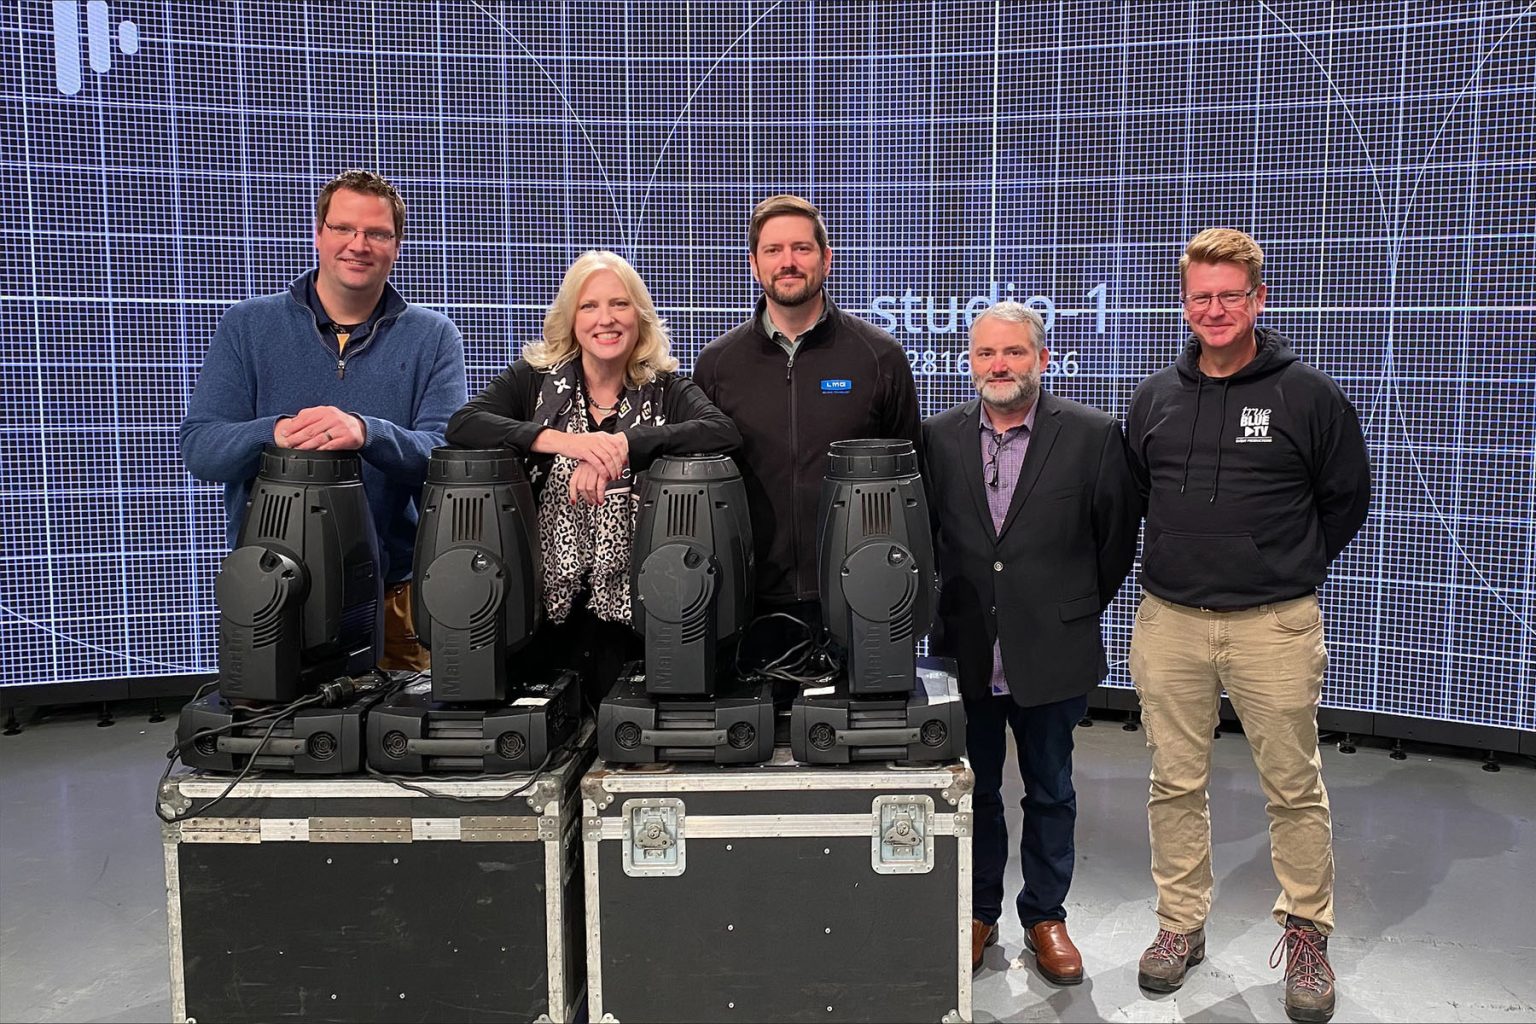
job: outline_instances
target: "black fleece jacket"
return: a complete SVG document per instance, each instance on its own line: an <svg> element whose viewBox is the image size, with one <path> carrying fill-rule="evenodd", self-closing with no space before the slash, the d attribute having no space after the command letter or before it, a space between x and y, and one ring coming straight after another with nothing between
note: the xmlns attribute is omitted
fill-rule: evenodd
<svg viewBox="0 0 1536 1024"><path fill-rule="evenodd" d="M889 334L838 309L827 296L827 316L801 338L792 360L761 326L764 299L760 297L751 319L708 344L696 362L693 378L716 405L737 423L743 438L739 462L748 494L756 556L758 602L769 605L818 600L818 506L831 442L865 438L908 439L921 451L921 425L915 383L904 351Z"/></svg>
<svg viewBox="0 0 1536 1024"><path fill-rule="evenodd" d="M1175 364L1147 377L1133 394L1126 427L1135 470L1147 507L1141 584L1149 593L1178 604L1225 610L1275 602L1309 594L1325 581L1327 568L1363 525L1370 501L1370 464L1357 413L1331 377L1302 363L1285 338L1270 329L1258 328L1256 358L1231 377L1209 378L1198 369L1199 342L1192 338Z"/></svg>

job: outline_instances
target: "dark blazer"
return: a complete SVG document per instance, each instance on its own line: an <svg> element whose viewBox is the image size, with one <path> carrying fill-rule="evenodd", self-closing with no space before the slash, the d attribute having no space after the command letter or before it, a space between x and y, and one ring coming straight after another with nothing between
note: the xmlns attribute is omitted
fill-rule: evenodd
<svg viewBox="0 0 1536 1024"><path fill-rule="evenodd" d="M931 645L933 653L958 659L961 694L975 700L989 694L993 643L1001 630L1003 668L1015 701L1022 706L1041 705L1088 693L1108 674L1099 617L1117 593L1133 562L1142 508L1121 428L1113 416L1042 390L1026 457L1001 532L993 529L983 477L979 397L929 418L923 423L927 497L934 522L936 554L942 589Z"/></svg>

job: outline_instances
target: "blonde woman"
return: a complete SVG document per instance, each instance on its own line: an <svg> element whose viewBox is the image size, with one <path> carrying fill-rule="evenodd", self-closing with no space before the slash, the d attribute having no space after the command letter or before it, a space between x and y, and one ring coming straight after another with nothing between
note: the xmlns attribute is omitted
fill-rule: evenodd
<svg viewBox="0 0 1536 1024"><path fill-rule="evenodd" d="M593 703L605 695L623 661L639 656L642 649L630 626L630 554L638 505L632 478L660 454L725 453L741 444L738 429L689 378L676 375L667 330L641 277L625 259L611 252L595 250L584 254L570 267L545 318L542 336L450 420L445 436L450 445L475 448L508 447L524 455L538 506L547 626L535 644L534 659L554 658L582 671Z"/></svg>

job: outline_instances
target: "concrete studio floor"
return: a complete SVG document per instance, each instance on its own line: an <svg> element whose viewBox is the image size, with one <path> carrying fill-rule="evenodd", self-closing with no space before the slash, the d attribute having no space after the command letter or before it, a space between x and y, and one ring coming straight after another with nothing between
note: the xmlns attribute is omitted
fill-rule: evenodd
<svg viewBox="0 0 1536 1024"><path fill-rule="evenodd" d="M1391 760L1385 743L1364 740L1351 756L1326 747L1325 762L1335 820L1339 925L1329 947L1341 990L1337 1021L1536 1021L1536 769L1528 759L1503 758L1503 771L1488 774L1471 753L1411 746L1406 761ZM164 1021L170 1014L161 832L151 804L174 722L148 724L146 704L118 706L116 725L98 729L95 709L22 710L23 733L0 740L0 1021ZM1068 907L1070 928L1085 957L1088 979L1077 988L1055 989L1035 972L1010 903L1020 881L1014 866L999 945L989 949L973 990L976 1021L1282 1021L1281 972L1267 967L1279 930L1269 917L1276 887L1270 868L1263 801L1242 735L1228 731L1217 743L1212 792L1217 890L1208 930L1208 956L1176 994L1148 998L1136 987L1136 959L1155 933L1144 808L1147 766L1143 732L1126 732L1115 719L1077 731L1078 867ZM1017 783L1007 797L1017 816Z"/></svg>

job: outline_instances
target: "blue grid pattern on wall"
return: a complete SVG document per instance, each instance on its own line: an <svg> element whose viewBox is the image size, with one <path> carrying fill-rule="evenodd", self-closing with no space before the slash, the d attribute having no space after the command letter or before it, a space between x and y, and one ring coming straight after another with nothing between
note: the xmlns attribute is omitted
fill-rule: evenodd
<svg viewBox="0 0 1536 1024"><path fill-rule="evenodd" d="M524 3L193 4L65 1L0 9L0 319L2 683L57 682L211 671L214 667L213 578L224 548L218 489L188 479L177 458L174 434L217 319L233 300L279 289L311 265L311 202L320 183L345 166L377 168L402 189L411 211L396 283L409 298L444 311L463 328L475 390L531 340L568 261L595 245L624 251L651 284L686 368L707 340L741 320L756 294L744 260L745 220L755 200L778 190L805 193L824 209L836 256L829 287L840 304L890 331L908 348L929 413L970 396L961 362L968 309L1006 295L1034 303L1050 320L1054 390L1123 416L1133 385L1173 357L1182 339L1174 266L1185 239L1208 225L1243 227L1265 245L1270 298L1264 319L1343 385L1366 423L1378 495L1367 527L1336 564L1324 596L1333 659L1325 701L1333 706L1536 729L1536 353L1529 341L1536 285L1536 162L1530 145L1536 96L1536 13L1530 3L1099 2L1025 3ZM1113 683L1124 685L1133 584L1109 612Z"/></svg>

